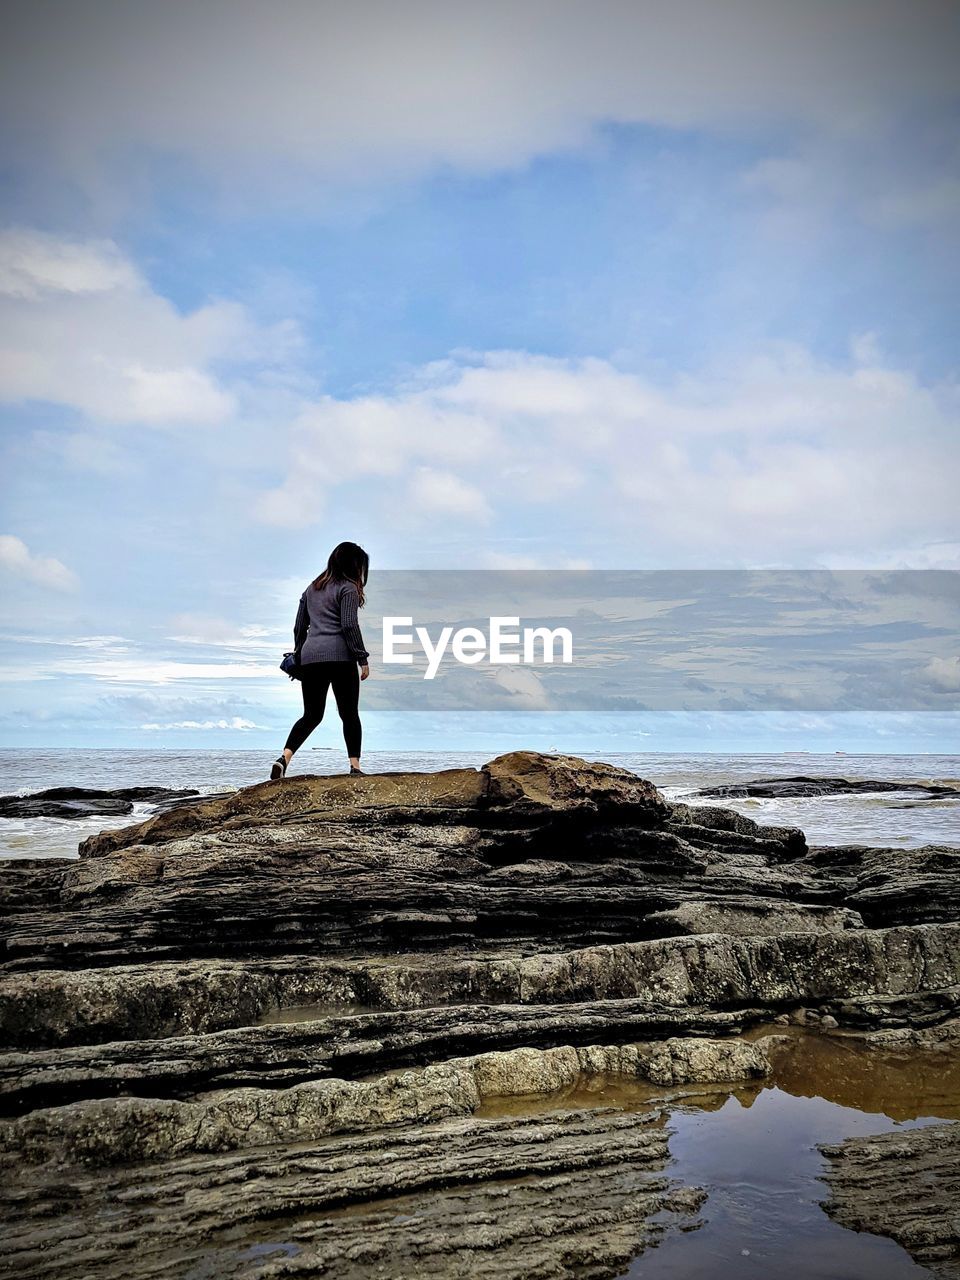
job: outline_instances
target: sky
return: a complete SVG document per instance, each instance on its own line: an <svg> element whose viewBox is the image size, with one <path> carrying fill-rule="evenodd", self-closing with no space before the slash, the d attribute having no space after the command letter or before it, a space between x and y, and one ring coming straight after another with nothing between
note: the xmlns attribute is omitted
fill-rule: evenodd
<svg viewBox="0 0 960 1280"><path fill-rule="evenodd" d="M343 538L370 552L372 609L378 570L960 569L960 473L957 302L960 268L960 6L940 0L608 0L471 4L214 0L12 0L0 60L0 588L0 746L278 747L299 710L299 690L278 670L303 588ZM928 708L858 719L726 724L721 748L948 750L958 722ZM393 747L473 745L474 725L378 711L377 672L364 690L372 741ZM683 729L640 713L615 729L651 748L722 743L696 714ZM586 727L559 714L523 728L531 745L582 742ZM494 748L521 732L513 723L483 731Z"/></svg>

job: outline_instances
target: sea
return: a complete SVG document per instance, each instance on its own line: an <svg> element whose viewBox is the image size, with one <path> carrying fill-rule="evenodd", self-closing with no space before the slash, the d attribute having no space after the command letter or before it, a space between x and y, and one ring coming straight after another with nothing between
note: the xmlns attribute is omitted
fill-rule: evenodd
<svg viewBox="0 0 960 1280"><path fill-rule="evenodd" d="M911 848L926 844L960 845L960 755L815 754L811 753L743 754L573 753L592 760L606 760L654 782L669 800L686 800L701 788L765 778L808 776L940 784L957 787L957 798L925 799L907 792L862 793L813 798L704 800L697 803L721 804L763 823L801 826L810 844L860 843L874 846ZM260 750L0 749L0 795L22 795L57 786L108 788L149 785L193 789L207 795L259 783L268 777L272 756ZM72 819L0 817L0 858L76 857L79 842L98 831L134 824L150 816L150 804L136 804L131 815ZM370 773L428 771L462 767L478 768L498 752L374 752L364 754L364 770ZM288 773L335 774L346 770L341 748L305 748L295 758Z"/></svg>

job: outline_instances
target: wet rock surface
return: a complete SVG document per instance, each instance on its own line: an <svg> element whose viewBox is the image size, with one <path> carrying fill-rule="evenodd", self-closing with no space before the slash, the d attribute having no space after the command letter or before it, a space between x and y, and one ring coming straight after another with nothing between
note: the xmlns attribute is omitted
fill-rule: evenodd
<svg viewBox="0 0 960 1280"><path fill-rule="evenodd" d="M758 779L701 789L696 794L702 797L727 798L773 798L818 797L831 795L903 793L930 798L957 797L958 788L944 784L904 782L886 780L850 779L839 777L817 777L797 776L784 778Z"/></svg>
<svg viewBox="0 0 960 1280"><path fill-rule="evenodd" d="M0 796L0 817L15 818L47 817L64 818L79 818L97 815L119 815L132 813L135 802L152 802L157 810L186 803L201 794L194 789L176 789L161 787L136 787L109 789L74 787L56 787L21 796L13 795Z"/></svg>
<svg viewBox="0 0 960 1280"><path fill-rule="evenodd" d="M905 851L851 846L809 848L800 829L761 825L721 807L667 803L652 784L614 766L518 751L478 769L357 777L294 777L162 809L144 822L84 840L79 861L0 866L4 946L0 976L0 1164L17 1173L10 1201L19 1274L41 1274L44 1257L66 1275L238 1274L615 1276L662 1232L692 1225L701 1194L668 1183L663 1128L586 1108L539 1137L521 1116L492 1127L473 1114L486 1097L548 1093L583 1075L603 1071L672 1086L760 1079L770 1071L766 1042L748 1038L771 1022L824 1035L937 1036L960 1011L960 849L933 846ZM92 1204L112 1204L116 1230L87 1239ZM194 1204L196 1231L184 1239L172 1204ZM284 1231L262 1225L286 1214Z"/></svg>
<svg viewBox="0 0 960 1280"><path fill-rule="evenodd" d="M693 1227L704 1193L675 1186L662 1172L667 1156L667 1133L645 1116L578 1110L529 1119L454 1121L408 1128L389 1137L363 1135L154 1164L147 1188L137 1170L70 1171L57 1190L68 1207L40 1240L35 1221L49 1210L46 1188L33 1187L18 1196L7 1221L6 1254L17 1275L78 1277L112 1273L121 1254L131 1278L185 1274L197 1257L193 1239L203 1239L211 1277L247 1277L274 1273L261 1267L289 1261L293 1274L346 1276L612 1276L668 1230ZM89 1230L97 1218L111 1221L110 1236ZM189 1204L189 1232L184 1232L184 1206Z"/></svg>
<svg viewBox="0 0 960 1280"><path fill-rule="evenodd" d="M960 1124L953 1123L867 1137L851 1138L842 1143L820 1147L830 1166L824 1178L832 1193L824 1208L840 1223L855 1230L891 1236L935 1274L947 1277L960 1277Z"/></svg>
<svg viewBox="0 0 960 1280"><path fill-rule="evenodd" d="M11 1157L36 1163L65 1160L107 1165L196 1152L215 1152L373 1128L387 1128L469 1114L491 1097L549 1094L572 1085L581 1075L607 1072L664 1085L747 1081L768 1075L771 1066L764 1045L732 1040L723 1043L706 1037L680 1037L647 1044L568 1046L545 1049L524 1048L439 1061L407 1072L380 1073L355 1080L313 1078L288 1088L240 1087L198 1092L180 1100L125 1095L31 1110L18 1120L8 1120L0 1129L0 1149Z"/></svg>

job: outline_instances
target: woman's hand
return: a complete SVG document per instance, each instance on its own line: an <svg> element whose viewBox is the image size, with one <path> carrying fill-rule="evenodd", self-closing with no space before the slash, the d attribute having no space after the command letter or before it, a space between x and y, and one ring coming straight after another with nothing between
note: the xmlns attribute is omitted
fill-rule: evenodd
<svg viewBox="0 0 960 1280"><path fill-rule="evenodd" d="M361 666L360 673L360 677L361 681L366 680L369 676L370 672L368 663Z"/></svg>

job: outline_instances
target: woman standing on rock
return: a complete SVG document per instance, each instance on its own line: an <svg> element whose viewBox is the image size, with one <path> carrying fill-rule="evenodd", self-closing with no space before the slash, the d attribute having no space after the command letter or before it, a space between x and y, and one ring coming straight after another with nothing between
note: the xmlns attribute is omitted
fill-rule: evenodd
<svg viewBox="0 0 960 1280"><path fill-rule="evenodd" d="M270 779L282 779L294 753L322 720L328 691L332 685L342 725L351 774L361 774L360 761L362 728L358 712L359 682L369 677L368 652L364 646L357 618L358 609L364 605L364 590L368 577L369 557L361 547L351 542L342 542L331 552L326 569L301 594L294 630L295 651L299 655L304 713L292 726L282 753L272 765Z"/></svg>

